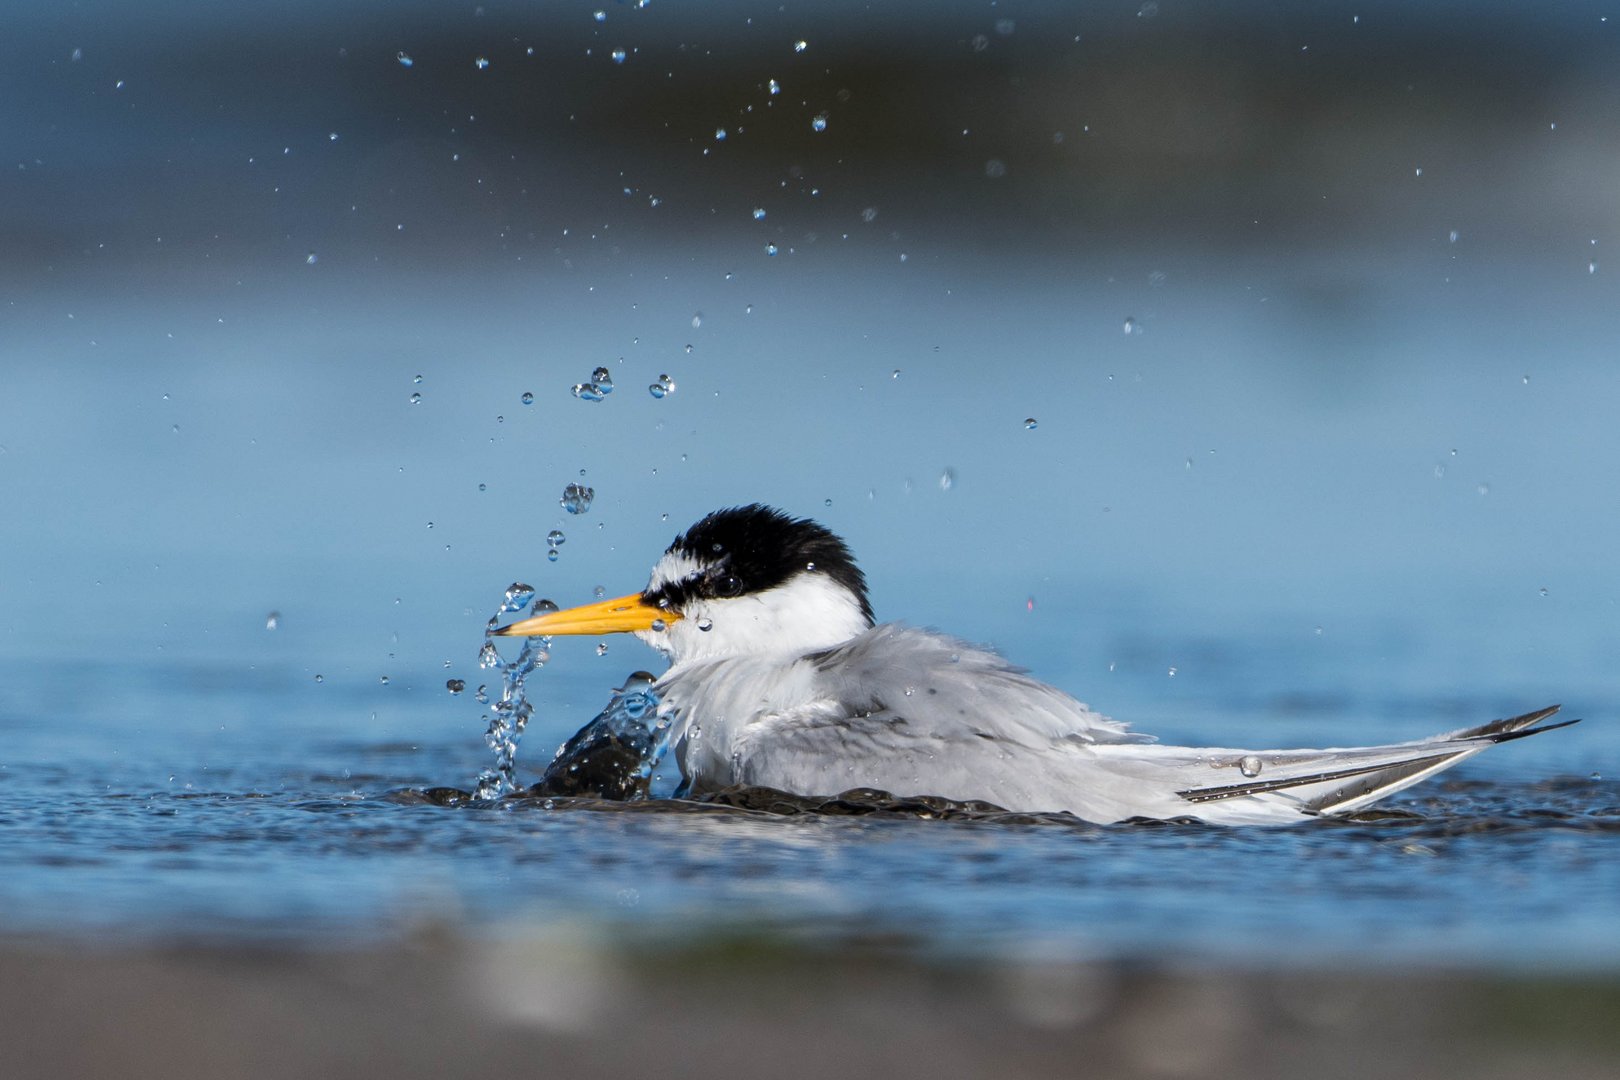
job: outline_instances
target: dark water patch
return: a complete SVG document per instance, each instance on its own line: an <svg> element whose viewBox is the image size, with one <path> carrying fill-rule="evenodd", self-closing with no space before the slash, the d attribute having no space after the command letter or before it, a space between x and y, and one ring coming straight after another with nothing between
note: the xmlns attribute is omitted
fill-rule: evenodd
<svg viewBox="0 0 1620 1080"><path fill-rule="evenodd" d="M552 794L541 784L497 800L477 800L467 791L455 787L397 788L379 797L393 804L559 811L583 811L673 814L743 811L770 817L817 816L984 822L1009 825L1096 826L1066 812L1041 813L1013 812L979 800L957 801L935 796L898 796L877 789L858 788L827 796L802 796L765 787L741 785L684 799L616 798L599 794ZM1554 828L1604 832L1620 830L1620 782L1562 776L1529 786L1465 780L1436 785L1438 793L1409 799L1405 804L1377 806L1347 815L1302 820L1297 828L1374 829L1383 834L1409 830L1445 835ZM1190 817L1167 819L1136 818L1120 824L1134 827L1224 829ZM1252 826L1231 831L1254 831Z"/></svg>

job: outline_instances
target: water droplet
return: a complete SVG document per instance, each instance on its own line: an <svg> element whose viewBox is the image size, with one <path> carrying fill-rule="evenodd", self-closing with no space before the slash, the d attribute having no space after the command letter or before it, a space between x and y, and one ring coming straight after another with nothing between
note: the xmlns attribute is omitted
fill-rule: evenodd
<svg viewBox="0 0 1620 1080"><path fill-rule="evenodd" d="M953 469L947 468L943 470L938 479L938 485L942 491L951 491L956 481L956 476Z"/></svg>
<svg viewBox="0 0 1620 1080"><path fill-rule="evenodd" d="M1477 493L1482 497L1490 495L1490 485L1482 481L1477 487Z"/></svg>
<svg viewBox="0 0 1620 1080"><path fill-rule="evenodd" d="M605 22L607 18L607 14L605 10L596 10L593 14L594 20L599 23Z"/></svg>
<svg viewBox="0 0 1620 1080"><path fill-rule="evenodd" d="M601 393L596 383L581 383L572 386L571 393L578 399L591 402L599 402L603 400L605 395Z"/></svg>
<svg viewBox="0 0 1620 1080"><path fill-rule="evenodd" d="M1129 335L1134 334L1137 330L1137 324L1134 317L1128 317L1124 320L1123 327L1124 334Z"/></svg>
<svg viewBox="0 0 1620 1080"><path fill-rule="evenodd" d="M446 687L451 695L458 695L464 691L466 685L464 680L457 678L451 678L446 681Z"/></svg>
<svg viewBox="0 0 1620 1080"><path fill-rule="evenodd" d="M560 530L554 529L548 532L545 539L549 547L557 547L566 542L566 537Z"/></svg>
<svg viewBox="0 0 1620 1080"><path fill-rule="evenodd" d="M487 491L487 484L482 482L478 484L478 491L483 492ZM498 416L496 420L501 420Z"/></svg>
<svg viewBox="0 0 1620 1080"><path fill-rule="evenodd" d="M559 504L569 513L575 515L583 514L588 511L594 498L594 489L580 484L570 483L565 487Z"/></svg>
<svg viewBox="0 0 1620 1080"><path fill-rule="evenodd" d="M1016 22L1012 19L1005 18L996 20L995 29L998 35L1005 36L1011 36L1015 31Z"/></svg>
<svg viewBox="0 0 1620 1080"><path fill-rule="evenodd" d="M1244 755L1238 763L1239 770L1244 777L1253 778L1259 775L1263 767L1263 763L1260 757L1256 755Z"/></svg>
<svg viewBox="0 0 1620 1080"><path fill-rule="evenodd" d="M476 701L482 704L488 704L489 700L487 684L480 684L477 689L474 696Z"/></svg>
<svg viewBox="0 0 1620 1080"><path fill-rule="evenodd" d="M772 78L768 82L767 88L770 95L775 96L780 93L780 85L776 79Z"/></svg>
<svg viewBox="0 0 1620 1080"><path fill-rule="evenodd" d="M409 401L412 405L418 404L422 401L422 396L420 392L413 392L410 396Z"/></svg>
<svg viewBox="0 0 1620 1080"><path fill-rule="evenodd" d="M1033 417L1028 417L1023 421L1023 425L1026 430L1035 430L1038 425L1037 419Z"/></svg>
<svg viewBox="0 0 1620 1080"><path fill-rule="evenodd" d="M501 610L508 613L520 611L532 600L535 594L535 590L532 586L519 582L514 582L506 590L503 599Z"/></svg>
<svg viewBox="0 0 1620 1080"><path fill-rule="evenodd" d="M535 399L532 392L524 392L521 396L520 400L523 405L532 405Z"/></svg>
<svg viewBox="0 0 1620 1080"><path fill-rule="evenodd" d="M1598 264L1594 261L1590 261L1587 268L1589 275L1593 275L1597 272Z"/></svg>
<svg viewBox="0 0 1620 1080"><path fill-rule="evenodd" d="M618 64L622 64L625 60L627 56L626 50L622 48L614 48L610 55L614 63Z"/></svg>
<svg viewBox="0 0 1620 1080"><path fill-rule="evenodd" d="M83 52L82 47L75 47L70 54L70 59L74 62L78 62L82 60L83 56Z"/></svg>
<svg viewBox="0 0 1620 1080"><path fill-rule="evenodd" d="M763 208L755 207L752 212L752 216L755 221L764 220L767 216L767 211Z"/></svg>
<svg viewBox="0 0 1620 1080"><path fill-rule="evenodd" d="M417 374L413 379L413 383L418 384L422 383L424 378L421 374Z"/></svg>
<svg viewBox="0 0 1620 1080"><path fill-rule="evenodd" d="M696 624L700 631L707 632L711 630L713 625L712 620L706 617L699 619Z"/></svg>
<svg viewBox="0 0 1620 1080"><path fill-rule="evenodd" d="M803 39L796 41L793 47L795 53L802 53L806 51L808 47L808 42Z"/></svg>
<svg viewBox="0 0 1620 1080"><path fill-rule="evenodd" d="M489 669L498 666L502 661L493 642L486 640L480 649L478 663L480 668Z"/></svg>
<svg viewBox="0 0 1620 1080"><path fill-rule="evenodd" d="M1453 228L1448 235L1448 242L1455 245L1459 238L1459 232Z"/></svg>
<svg viewBox="0 0 1620 1080"><path fill-rule="evenodd" d="M266 631L274 631L278 629L281 616L279 611L270 611L266 617Z"/></svg>
<svg viewBox="0 0 1620 1080"><path fill-rule="evenodd" d="M982 52L988 49L990 42L988 36L981 34L976 34L970 41L970 46L975 53Z"/></svg>
<svg viewBox="0 0 1620 1080"><path fill-rule="evenodd" d="M650 628L655 632L663 632L667 627L666 621L660 618L653 621Z"/></svg>
<svg viewBox="0 0 1620 1080"><path fill-rule="evenodd" d="M1313 632L1316 636L1322 636L1324 633L1324 628L1321 626L1315 626Z"/></svg>
<svg viewBox="0 0 1620 1080"><path fill-rule="evenodd" d="M697 312L692 316L691 323L692 328L697 329L702 326L703 316L701 312ZM689 353L691 349L689 345L687 349Z"/></svg>
<svg viewBox="0 0 1620 1080"><path fill-rule="evenodd" d="M318 673L314 675L314 681L318 684L324 682L324 676Z"/></svg>
<svg viewBox="0 0 1620 1080"><path fill-rule="evenodd" d="M318 261L318 256L316 252L311 252L306 255L305 261L307 265L315 265Z"/></svg>
<svg viewBox="0 0 1620 1080"><path fill-rule="evenodd" d="M593 370L592 381L603 395L612 393L613 385L610 373L606 367L598 367Z"/></svg>
<svg viewBox="0 0 1620 1080"><path fill-rule="evenodd" d="M996 179L1003 178L1007 172L1007 166L1001 159L991 159L986 162L984 169L985 175L989 178Z"/></svg>
<svg viewBox="0 0 1620 1080"><path fill-rule="evenodd" d="M812 131L821 132L825 131L828 125L828 117L826 113L821 113L814 117L811 122Z"/></svg>
<svg viewBox="0 0 1620 1080"><path fill-rule="evenodd" d="M714 137L716 141L724 141L728 136L727 129L721 127L716 129Z"/></svg>
<svg viewBox="0 0 1620 1080"><path fill-rule="evenodd" d="M1175 677L1178 671L1177 667L1172 666L1168 668L1168 677Z"/></svg>
<svg viewBox="0 0 1620 1080"><path fill-rule="evenodd" d="M607 643L603 642L599 642L596 647L596 653L599 657L605 655L608 651L609 647Z"/></svg>
<svg viewBox="0 0 1620 1080"><path fill-rule="evenodd" d="M1541 587L1539 590L1539 595L1545 599L1549 594L1549 590L1545 587Z"/></svg>
<svg viewBox="0 0 1620 1080"><path fill-rule="evenodd" d="M765 246L765 253L769 256L775 256L778 252L778 246L774 243L767 243Z"/></svg>
<svg viewBox="0 0 1620 1080"><path fill-rule="evenodd" d="M490 65L490 61L486 57L480 56L475 59L475 67L480 71L488 69Z"/></svg>
<svg viewBox="0 0 1620 1080"><path fill-rule="evenodd" d="M380 685L389 685L390 679L388 675L382 675L378 677Z"/></svg>

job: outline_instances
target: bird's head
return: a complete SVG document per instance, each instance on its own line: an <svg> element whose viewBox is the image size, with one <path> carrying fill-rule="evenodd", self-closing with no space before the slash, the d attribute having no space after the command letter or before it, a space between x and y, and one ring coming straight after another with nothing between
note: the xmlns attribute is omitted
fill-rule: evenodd
<svg viewBox="0 0 1620 1080"><path fill-rule="evenodd" d="M677 663L734 656L813 651L843 643L874 624L864 578L843 541L821 525L758 504L712 512L675 539L652 570L648 586L639 593L522 620L495 632L511 636L593 635L629 631Z"/></svg>

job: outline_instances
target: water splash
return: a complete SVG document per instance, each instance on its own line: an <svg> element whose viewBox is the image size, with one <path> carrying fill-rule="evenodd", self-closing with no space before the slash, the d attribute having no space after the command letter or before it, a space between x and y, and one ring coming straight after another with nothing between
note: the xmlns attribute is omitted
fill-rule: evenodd
<svg viewBox="0 0 1620 1080"><path fill-rule="evenodd" d="M525 679L549 660L548 637L526 637L518 655L512 662L503 662L491 636L486 636L479 653L479 666L483 668L500 667L502 688L499 698L488 704L489 718L484 740L495 755L494 766L479 773L473 795L474 799L491 800L515 789L515 762L519 741L533 713L533 706L526 700L524 689ZM499 608L488 624L486 635L492 633L502 614L516 613L529 606L535 594L533 587L515 582L507 589ZM536 614L556 610L556 604L543 600L533 603ZM481 685L477 696L481 702L488 701Z"/></svg>
<svg viewBox="0 0 1620 1080"><path fill-rule="evenodd" d="M663 778L656 772L672 741L673 727L669 716L660 716L660 699L654 691L655 677L645 671L632 674L597 717L568 740L559 750L540 781L528 790L531 796L591 795L619 800L644 799L663 792L654 790L655 782Z"/></svg>

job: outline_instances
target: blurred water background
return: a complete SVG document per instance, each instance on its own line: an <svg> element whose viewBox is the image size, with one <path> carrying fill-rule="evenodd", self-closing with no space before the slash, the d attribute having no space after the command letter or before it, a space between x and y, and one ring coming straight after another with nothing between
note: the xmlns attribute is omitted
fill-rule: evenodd
<svg viewBox="0 0 1620 1080"><path fill-rule="evenodd" d="M0 930L76 941L377 942L441 921L471 935L586 926L648 944L742 930L960 959L1021 956L1604 973L1620 970L1617 486L1620 316L1620 14L1599 3L1056 4L165 3L12 3L0 39L0 503ZM1173 742L1255 746L1368 743L1415 737L1559 702L1582 726L1498 749L1397 801L1411 819L1269 832L748 814L444 809L390 791L470 782L487 763L476 661L486 618L514 579L565 605L635 589L672 536L710 508L760 499L820 519L852 542L880 613L988 642L1099 709ZM652 653L626 639L563 642L530 687L539 708L518 763L532 770ZM569 392L600 365L617 389L597 403ZM569 482L596 491L582 516L558 505Z"/></svg>

